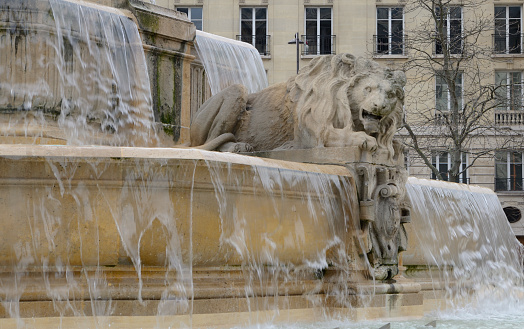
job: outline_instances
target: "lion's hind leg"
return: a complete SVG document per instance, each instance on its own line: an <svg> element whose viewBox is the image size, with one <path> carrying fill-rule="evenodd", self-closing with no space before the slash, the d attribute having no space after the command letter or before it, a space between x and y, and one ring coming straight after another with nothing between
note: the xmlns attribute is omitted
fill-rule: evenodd
<svg viewBox="0 0 524 329"><path fill-rule="evenodd" d="M223 143L236 141L233 134L246 107L248 93L245 87L237 84L228 87L205 102L199 110L190 128L190 138L192 147L197 147L208 150L220 149Z"/></svg>

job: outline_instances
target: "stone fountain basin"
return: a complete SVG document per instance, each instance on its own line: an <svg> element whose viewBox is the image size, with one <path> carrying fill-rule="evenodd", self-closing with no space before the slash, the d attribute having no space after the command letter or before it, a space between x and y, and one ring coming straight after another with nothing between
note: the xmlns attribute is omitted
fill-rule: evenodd
<svg viewBox="0 0 524 329"><path fill-rule="evenodd" d="M78 266L85 267L132 265L169 267L184 266L236 266L248 263L305 265L326 264L329 249L341 244L348 246L351 233L347 231L352 210L339 201L341 195L324 195L330 191L310 191L306 178L328 176L328 185L340 179L354 187L353 179L347 169L341 166L303 164L189 149L55 146L51 145L0 145L0 205L4 235L0 242L0 269L22 271L29 268ZM338 208L329 213L323 208L326 196ZM328 218L344 212L349 215L335 218Z"/></svg>

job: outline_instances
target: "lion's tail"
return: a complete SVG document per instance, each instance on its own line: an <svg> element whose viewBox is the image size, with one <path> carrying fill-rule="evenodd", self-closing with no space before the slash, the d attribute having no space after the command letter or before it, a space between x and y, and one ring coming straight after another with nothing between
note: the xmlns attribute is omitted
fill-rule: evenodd
<svg viewBox="0 0 524 329"><path fill-rule="evenodd" d="M202 145L193 148L200 149L209 151L213 151L218 149L219 147L228 142L236 142L236 137L231 133L224 133L209 141L207 141Z"/></svg>

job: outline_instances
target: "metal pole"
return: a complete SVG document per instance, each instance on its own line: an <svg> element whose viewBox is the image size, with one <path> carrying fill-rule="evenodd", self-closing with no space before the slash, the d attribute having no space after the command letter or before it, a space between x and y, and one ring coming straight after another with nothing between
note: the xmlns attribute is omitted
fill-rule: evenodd
<svg viewBox="0 0 524 329"><path fill-rule="evenodd" d="M299 33L297 32L295 36L296 44L296 48L297 64L297 75L299 71Z"/></svg>

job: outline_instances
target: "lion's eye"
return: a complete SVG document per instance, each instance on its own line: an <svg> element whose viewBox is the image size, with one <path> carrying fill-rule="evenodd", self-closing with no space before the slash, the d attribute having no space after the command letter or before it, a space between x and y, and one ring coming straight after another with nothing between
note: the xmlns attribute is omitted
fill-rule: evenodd
<svg viewBox="0 0 524 329"><path fill-rule="evenodd" d="M369 86L368 85L365 89L365 91L369 93L370 91L371 93L372 88Z"/></svg>
<svg viewBox="0 0 524 329"><path fill-rule="evenodd" d="M389 92L388 94L388 98L394 98L395 96L395 94L393 92Z"/></svg>

